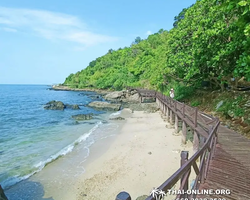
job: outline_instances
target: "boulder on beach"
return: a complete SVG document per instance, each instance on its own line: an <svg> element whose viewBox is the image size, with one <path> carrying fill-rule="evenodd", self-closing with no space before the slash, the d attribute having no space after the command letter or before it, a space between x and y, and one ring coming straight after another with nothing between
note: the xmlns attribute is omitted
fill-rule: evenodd
<svg viewBox="0 0 250 200"><path fill-rule="evenodd" d="M114 111L116 111L120 110L121 106L121 104L112 104L107 102L93 101L95 102L91 102L91 103L87 105L90 107L94 108L98 110Z"/></svg>
<svg viewBox="0 0 250 200"><path fill-rule="evenodd" d="M78 121L89 120L93 118L93 113L89 113L91 114L82 114L74 115L71 117Z"/></svg>
<svg viewBox="0 0 250 200"><path fill-rule="evenodd" d="M64 102L58 101L53 100L53 101L48 102L44 107L44 109L51 110L64 110L66 106L62 103Z"/></svg>
<svg viewBox="0 0 250 200"><path fill-rule="evenodd" d="M109 118L109 120L125 120L125 118L118 116L120 117Z"/></svg>
<svg viewBox="0 0 250 200"><path fill-rule="evenodd" d="M126 95L126 92L124 91L114 91L116 92L112 92L104 96L104 99L109 100L113 101L112 100L124 99Z"/></svg>
<svg viewBox="0 0 250 200"><path fill-rule="evenodd" d="M140 97L137 91L135 90L124 90L122 91L118 91L112 92L104 96L104 100L105 99L112 102L119 102L136 103L140 102Z"/></svg>
<svg viewBox="0 0 250 200"><path fill-rule="evenodd" d="M127 97L127 102L136 102L134 103L140 102L140 97L138 93L134 93L130 95Z"/></svg>

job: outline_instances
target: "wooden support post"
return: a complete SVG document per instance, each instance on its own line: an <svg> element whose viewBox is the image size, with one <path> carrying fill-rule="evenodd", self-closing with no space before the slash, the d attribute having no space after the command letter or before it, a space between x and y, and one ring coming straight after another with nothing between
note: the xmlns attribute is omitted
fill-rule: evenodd
<svg viewBox="0 0 250 200"><path fill-rule="evenodd" d="M167 105L166 118L167 122L169 122L169 107Z"/></svg>
<svg viewBox="0 0 250 200"><path fill-rule="evenodd" d="M194 116L194 125L196 129L197 126L197 120L198 108L196 106Z"/></svg>
<svg viewBox="0 0 250 200"><path fill-rule="evenodd" d="M199 138L197 133L194 129L193 143L193 153L196 153L199 149Z"/></svg>
<svg viewBox="0 0 250 200"><path fill-rule="evenodd" d="M178 117L176 113L175 116L175 132L178 133Z"/></svg>
<svg viewBox="0 0 250 200"><path fill-rule="evenodd" d="M171 109L170 111L170 123L172 126L173 122L173 113Z"/></svg>
<svg viewBox="0 0 250 200"><path fill-rule="evenodd" d="M207 150L205 151L204 151L202 156L200 156L200 162L202 166L200 173L200 182L202 185L205 181L205 170L206 164L205 159Z"/></svg>
<svg viewBox="0 0 250 200"><path fill-rule="evenodd" d="M200 137L200 148L202 148L205 143L205 137L201 136Z"/></svg>
<svg viewBox="0 0 250 200"><path fill-rule="evenodd" d="M186 144L187 130L187 126L184 120L182 123L182 144Z"/></svg>
<svg viewBox="0 0 250 200"><path fill-rule="evenodd" d="M183 166L188 160L188 153L190 152L186 151L181 151L181 166ZM185 174L184 174L181 179L181 181L180 185L184 184L183 190L186 191L188 190L188 185L189 183L188 178L185 180L184 181ZM188 197L187 194L183 194L182 193L181 198L186 198ZM182 182L186 181L185 182L185 183ZM187 173L189 173L188 171Z"/></svg>
<svg viewBox="0 0 250 200"><path fill-rule="evenodd" d="M120 192L116 197L116 199L114 200L131 200L131 199L130 195L126 192Z"/></svg>
<svg viewBox="0 0 250 200"><path fill-rule="evenodd" d="M183 108L182 115L183 113L183 118L185 118L185 104L183 102Z"/></svg>

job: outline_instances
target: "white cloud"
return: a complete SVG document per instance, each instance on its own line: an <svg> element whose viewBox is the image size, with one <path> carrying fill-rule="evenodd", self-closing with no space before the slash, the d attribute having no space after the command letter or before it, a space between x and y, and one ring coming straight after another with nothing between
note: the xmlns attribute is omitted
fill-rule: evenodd
<svg viewBox="0 0 250 200"><path fill-rule="evenodd" d="M146 35L151 35L152 33L150 30L146 32Z"/></svg>
<svg viewBox="0 0 250 200"><path fill-rule="evenodd" d="M7 32L17 32L17 30L12 28L4 27L1 29Z"/></svg>
<svg viewBox="0 0 250 200"><path fill-rule="evenodd" d="M52 40L64 40L74 42L86 46L90 46L98 44L105 42L111 42L117 40L117 38L96 33L91 32L88 28L86 24L81 21L78 17L66 14L46 11L39 10L21 9L10 8L0 7L0 27L5 31L14 31L22 30L22 32L31 32L44 38Z"/></svg>

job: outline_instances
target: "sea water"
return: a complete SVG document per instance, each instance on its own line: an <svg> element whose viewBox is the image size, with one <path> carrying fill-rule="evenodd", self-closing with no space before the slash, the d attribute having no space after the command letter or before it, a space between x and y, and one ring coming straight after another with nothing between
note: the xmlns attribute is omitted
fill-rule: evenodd
<svg viewBox="0 0 250 200"><path fill-rule="evenodd" d="M22 188L22 186L29 177L40 172L50 163L52 163L59 158L61 159L71 152L81 151L79 162L82 161L88 157L89 151L89 147L98 140L111 136L118 127L116 123L109 123L107 119L111 115L118 115L119 113L107 113L95 110L85 105L92 101L91 95L98 95L93 92L67 91L60 91L48 90L49 87L45 85L0 85L0 183L10 196L13 196L12 191L17 191L11 188ZM61 101L66 104L76 104L80 105L81 110L64 109L66 110L45 110L43 105L52 100L56 100ZM77 123L72 117L72 115L81 114L87 114L89 113L95 114L93 119ZM79 169L78 171L74 170L74 173L83 173L85 169ZM72 176L76 175L69 172L68 175ZM19 199L26 199L19 196Z"/></svg>

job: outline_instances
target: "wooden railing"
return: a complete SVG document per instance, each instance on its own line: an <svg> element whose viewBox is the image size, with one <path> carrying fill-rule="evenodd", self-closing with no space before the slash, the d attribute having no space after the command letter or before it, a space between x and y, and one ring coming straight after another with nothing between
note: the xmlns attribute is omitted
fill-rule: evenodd
<svg viewBox="0 0 250 200"><path fill-rule="evenodd" d="M193 147L194 153L192 157L188 160L188 152L184 151L181 152L181 167L170 177L161 185L157 188L163 191L167 194L169 190L170 190L179 182L180 186L179 190L189 191L197 191L200 184L204 182L207 176L208 168L210 160L213 158L216 145L217 141L217 130L220 123L219 119L201 112L196 108L191 107L183 103L179 102L160 93L155 91L151 91L142 89L136 89L141 96L148 97L156 97L156 102L162 112L166 117L166 119L170 124L174 124L175 131L178 132L179 128L179 122L181 122L182 134L182 143L186 144L187 136L187 127L189 126L193 131ZM196 197L195 192L192 193L180 194L175 197L177 198L182 198L191 199ZM195 174L195 180L193 186L189 188L189 179L192 169ZM119 197L119 194L116 198L116 200L130 200L131 198L127 192L123 199ZM151 196L147 196L146 200L155 200L155 198Z"/></svg>

